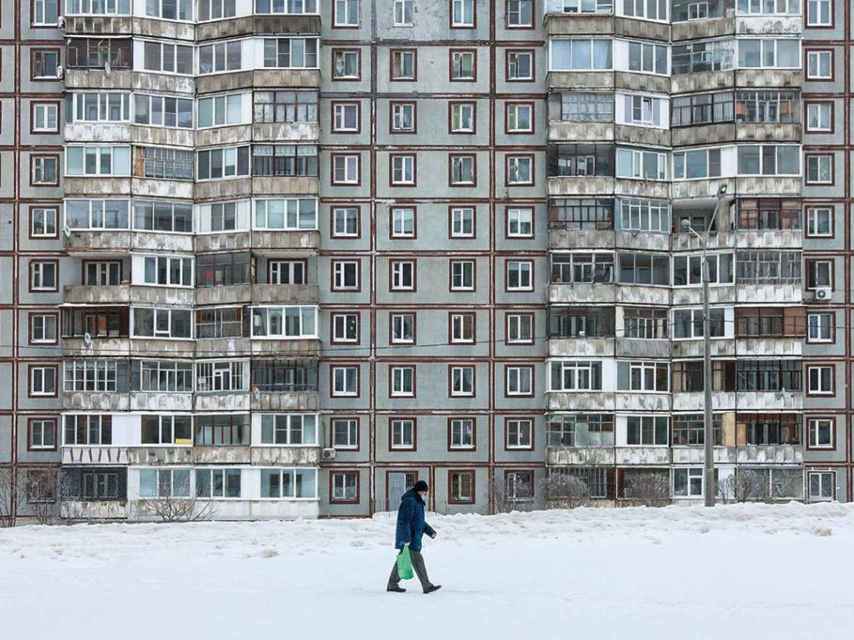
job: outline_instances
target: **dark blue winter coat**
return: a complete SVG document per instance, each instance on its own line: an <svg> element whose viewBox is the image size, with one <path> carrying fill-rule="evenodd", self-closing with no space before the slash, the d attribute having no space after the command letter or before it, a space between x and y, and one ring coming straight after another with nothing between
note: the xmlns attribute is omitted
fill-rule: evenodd
<svg viewBox="0 0 854 640"><path fill-rule="evenodd" d="M420 495L411 489L403 494L397 517L395 548L402 549L405 544L409 544L412 551L420 551L422 547L422 535L425 533L431 537L436 533L425 520L425 504Z"/></svg>

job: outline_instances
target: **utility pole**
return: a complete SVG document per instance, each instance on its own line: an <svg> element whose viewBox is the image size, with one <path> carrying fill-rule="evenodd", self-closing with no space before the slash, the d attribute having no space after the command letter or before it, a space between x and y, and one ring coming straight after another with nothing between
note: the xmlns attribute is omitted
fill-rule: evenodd
<svg viewBox="0 0 854 640"><path fill-rule="evenodd" d="M714 444L712 402L711 335L711 323L709 307L709 290L710 274L707 251L710 233L718 215L721 204L725 199L727 185L723 184L719 190L713 214L702 236L691 225L689 219L682 219L681 224L683 230L687 230L700 240L702 249L703 321L704 365L704 480L703 486L705 507L715 507L715 485Z"/></svg>

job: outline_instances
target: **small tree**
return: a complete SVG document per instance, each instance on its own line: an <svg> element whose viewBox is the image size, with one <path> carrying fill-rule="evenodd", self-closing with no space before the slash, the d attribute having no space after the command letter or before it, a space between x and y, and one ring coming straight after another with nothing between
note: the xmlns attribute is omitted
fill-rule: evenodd
<svg viewBox="0 0 854 640"><path fill-rule="evenodd" d="M637 470L624 476L624 496L635 501L644 506L662 506L670 503L670 487L669 476L668 472L662 473L657 470Z"/></svg>
<svg viewBox="0 0 854 640"><path fill-rule="evenodd" d="M211 502L202 503L194 498L183 499L169 498L156 498L154 499L147 499L140 502L140 511L158 518L164 522L191 522L208 520L213 516L214 508Z"/></svg>
<svg viewBox="0 0 854 640"><path fill-rule="evenodd" d="M543 482L543 492L549 504L553 507L571 509L586 505L591 501L591 492L589 484L578 474L584 469L551 468Z"/></svg>
<svg viewBox="0 0 854 640"><path fill-rule="evenodd" d="M534 508L535 500L534 485L532 481L525 480L517 476L513 479L514 491L510 491L508 486L509 478L505 475L503 481L495 478L492 483L492 490L495 502L495 509L496 513L507 513L513 511L529 511Z"/></svg>
<svg viewBox="0 0 854 640"><path fill-rule="evenodd" d="M14 510L17 503L17 496L18 492L16 484L14 483L11 470L7 469L0 469L0 528L5 527L11 527L15 525L14 516Z"/></svg>
<svg viewBox="0 0 854 640"><path fill-rule="evenodd" d="M49 524L53 520L55 513L55 506L57 498L57 491L58 475L56 469L41 469L37 470L28 470L24 478L24 485L29 514L40 524Z"/></svg>

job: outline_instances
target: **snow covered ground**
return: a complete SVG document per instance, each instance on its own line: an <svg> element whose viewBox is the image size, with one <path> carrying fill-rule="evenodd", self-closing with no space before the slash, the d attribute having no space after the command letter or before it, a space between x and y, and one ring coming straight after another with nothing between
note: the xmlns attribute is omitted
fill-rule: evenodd
<svg viewBox="0 0 854 640"><path fill-rule="evenodd" d="M527 640L632 638L679 639L851 638L854 631L854 504L809 505L792 504L650 509L583 509L494 516L430 516L439 538L425 543L425 556L432 580L445 586L427 597L410 581L407 594L386 594L385 583L392 561L393 515L384 513L371 520L153 525L109 525L0 529L0 627L4 638L199 640L237 638L453 640L474 638Z"/></svg>

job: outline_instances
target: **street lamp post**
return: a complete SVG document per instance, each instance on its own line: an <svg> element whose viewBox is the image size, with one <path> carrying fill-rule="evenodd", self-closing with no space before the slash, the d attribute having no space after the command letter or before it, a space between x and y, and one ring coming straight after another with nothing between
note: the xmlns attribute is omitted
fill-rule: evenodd
<svg viewBox="0 0 854 640"><path fill-rule="evenodd" d="M711 322L709 308L709 289L710 275L707 254L707 246L710 233L717 217L720 206L726 199L726 185L721 185L717 198L713 215L702 235L693 228L688 219L682 219L681 224L683 230L687 230L700 240L702 248L703 319L704 365L704 487L704 502L707 507L715 507L715 468L713 456L712 382L710 335L711 331Z"/></svg>

